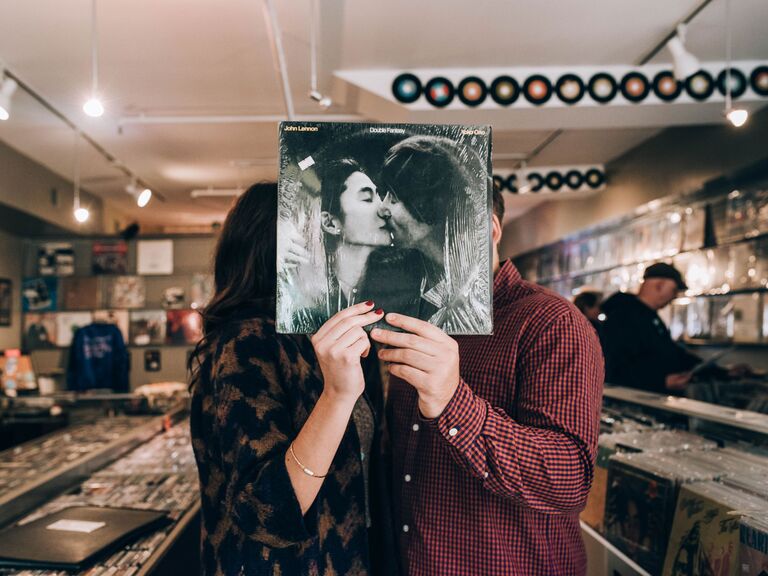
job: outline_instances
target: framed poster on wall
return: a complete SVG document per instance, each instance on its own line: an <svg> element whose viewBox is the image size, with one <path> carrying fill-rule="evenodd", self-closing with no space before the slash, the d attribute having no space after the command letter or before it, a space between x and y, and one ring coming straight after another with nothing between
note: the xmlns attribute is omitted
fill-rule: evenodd
<svg viewBox="0 0 768 576"><path fill-rule="evenodd" d="M11 326L12 310L12 280L5 278L0 278L0 326Z"/></svg>

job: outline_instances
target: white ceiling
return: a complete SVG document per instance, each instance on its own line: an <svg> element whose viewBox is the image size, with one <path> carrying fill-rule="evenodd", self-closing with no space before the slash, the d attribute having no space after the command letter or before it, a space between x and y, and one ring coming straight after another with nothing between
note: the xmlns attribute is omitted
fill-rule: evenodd
<svg viewBox="0 0 768 576"><path fill-rule="evenodd" d="M189 200L191 188L230 187L276 176L277 122L155 125L128 124L118 131L119 118L134 115L281 115L285 113L264 19L263 0L99 0L99 79L108 114L97 120L87 118L80 109L90 87L90 0L0 0L0 58L9 68L144 181L168 199L140 212L123 190L128 178L83 144L82 170L84 186L147 224L178 223L205 224L222 219L230 199ZM321 88L330 90L333 71L390 68L594 65L635 64L702 0L590 0L584 3L567 0L422 0L418 1L321 0ZM20 90L14 99L13 119L0 124L0 140L70 179L74 165L72 131ZM606 163L659 131L659 127L619 127L611 129L566 129L538 154L530 165ZM283 33L293 97L299 114L318 114L322 111L309 98L309 0L276 1ZM768 59L768 0L733 0L734 59ZM722 60L724 52L724 0L713 0L689 26L689 46L703 60ZM529 155L550 137L552 130L505 130L494 132L494 155ZM355 113L352 107L333 106L329 114ZM550 111L541 108L542 125L551 126ZM651 62L669 62L666 50Z"/></svg>

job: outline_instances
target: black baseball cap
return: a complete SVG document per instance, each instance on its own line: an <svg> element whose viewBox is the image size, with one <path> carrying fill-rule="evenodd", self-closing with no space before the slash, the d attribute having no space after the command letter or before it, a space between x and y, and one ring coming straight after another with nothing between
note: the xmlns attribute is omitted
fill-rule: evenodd
<svg viewBox="0 0 768 576"><path fill-rule="evenodd" d="M688 287L685 282L681 273L673 266L667 263L660 262L652 265L645 269L644 275L644 279L655 278L664 278L674 280L679 290L687 290Z"/></svg>

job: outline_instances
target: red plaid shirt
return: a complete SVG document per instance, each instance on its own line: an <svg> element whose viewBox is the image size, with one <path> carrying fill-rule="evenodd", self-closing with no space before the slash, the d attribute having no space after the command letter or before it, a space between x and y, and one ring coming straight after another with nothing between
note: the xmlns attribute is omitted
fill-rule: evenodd
<svg viewBox="0 0 768 576"><path fill-rule="evenodd" d="M578 518L590 489L597 444L603 377L603 359L595 331L581 314L562 297L523 280L511 262L505 262L494 280L494 336L459 337L462 379L457 392L439 419L425 420L419 414L415 390L405 382L394 378L389 391L391 435L394 463L394 517L403 569L411 576L577 575L586 573L586 559Z"/></svg>

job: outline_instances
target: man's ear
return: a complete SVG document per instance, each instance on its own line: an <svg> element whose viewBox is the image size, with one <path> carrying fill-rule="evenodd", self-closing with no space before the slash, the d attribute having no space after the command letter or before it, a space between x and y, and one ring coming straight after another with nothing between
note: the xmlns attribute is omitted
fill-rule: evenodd
<svg viewBox="0 0 768 576"><path fill-rule="evenodd" d="M326 211L321 211L321 227L323 231L329 234L337 236L341 234L342 230L340 221L335 217Z"/></svg>
<svg viewBox="0 0 768 576"><path fill-rule="evenodd" d="M502 225L498 218L496 214L492 214L492 240L494 245L497 245L500 241L502 234Z"/></svg>

